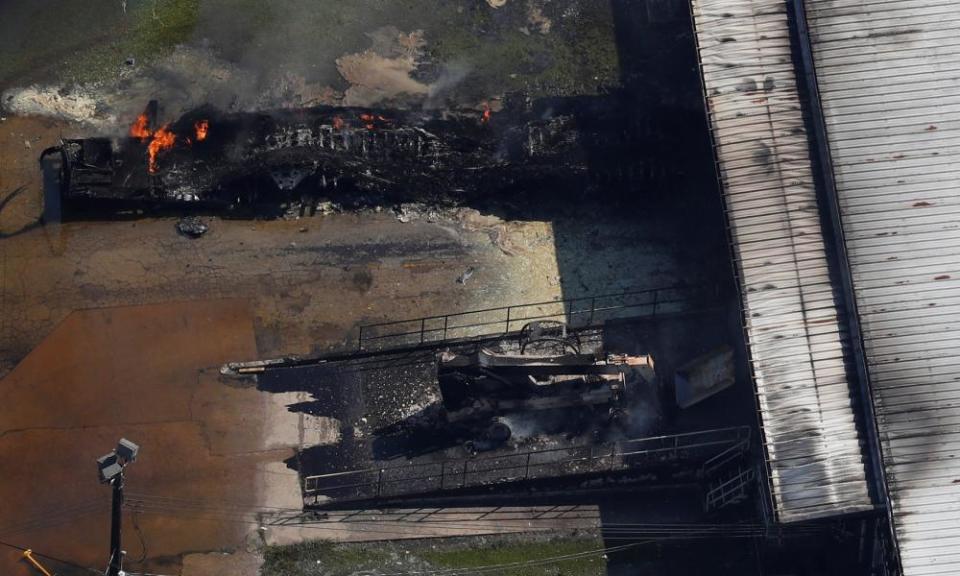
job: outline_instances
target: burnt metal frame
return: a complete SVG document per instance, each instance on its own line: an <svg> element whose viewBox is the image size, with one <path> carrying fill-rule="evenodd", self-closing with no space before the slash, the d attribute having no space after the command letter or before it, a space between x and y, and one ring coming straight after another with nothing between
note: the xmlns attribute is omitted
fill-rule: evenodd
<svg viewBox="0 0 960 576"><path fill-rule="evenodd" d="M301 482L304 498L312 497L317 505L320 497L340 491L349 491L350 495L330 497L335 501L378 499L385 496L400 496L469 488L494 484L551 478L569 475L606 473L629 470L636 467L627 460L632 457L662 456L669 461L681 460L681 452L723 447L720 451L706 459L700 468L701 474L710 475L749 450L751 431L747 425L627 440L600 446L584 445L485 457L425 463L416 463L380 468L371 468L304 477ZM409 485L419 481L426 481L428 485L409 491L389 492L384 488L391 484ZM585 463L585 469L571 474L549 474L550 470L562 472L562 468ZM537 474L537 470L546 467L548 474ZM345 483L327 484L344 478Z"/></svg>

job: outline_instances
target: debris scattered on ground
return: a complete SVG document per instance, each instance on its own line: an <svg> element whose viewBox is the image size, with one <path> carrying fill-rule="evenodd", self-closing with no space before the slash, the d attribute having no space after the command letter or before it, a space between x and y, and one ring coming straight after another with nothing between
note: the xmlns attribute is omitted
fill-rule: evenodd
<svg viewBox="0 0 960 576"><path fill-rule="evenodd" d="M527 10L528 22L532 30L539 32L541 34L548 34L551 30L553 22L544 14L542 6L532 0L528 3Z"/></svg>
<svg viewBox="0 0 960 576"><path fill-rule="evenodd" d="M393 210L396 215L397 220L402 223L408 223L410 220L419 216L417 212L411 209L411 205L407 204L402 204L394 207Z"/></svg>
<svg viewBox="0 0 960 576"><path fill-rule="evenodd" d="M188 238L198 238L206 233L209 229L208 225L200 218L196 216L189 216L180 219L176 225L177 232Z"/></svg>
<svg viewBox="0 0 960 576"><path fill-rule="evenodd" d="M322 215L329 215L341 211L341 206L330 201L324 201L317 204L316 211Z"/></svg>
<svg viewBox="0 0 960 576"><path fill-rule="evenodd" d="M415 71L424 52L425 41L423 30L417 30L406 34L394 27L387 26L368 34L372 42L372 47L360 53L347 54L336 59L337 68L342 77L350 84L344 95L344 104L351 106L368 106L401 95L427 95L430 90L429 86L413 78L410 74Z"/></svg>
<svg viewBox="0 0 960 576"><path fill-rule="evenodd" d="M457 283L464 285L471 278L475 271L475 269L473 266L469 266L457 279Z"/></svg>
<svg viewBox="0 0 960 576"><path fill-rule="evenodd" d="M57 117L76 122L93 122L95 118L97 105L95 98L76 89L68 91L55 87L28 86L30 87L12 89L3 93L2 103L5 110L19 115L41 115Z"/></svg>
<svg viewBox="0 0 960 576"><path fill-rule="evenodd" d="M442 208L437 208L422 204L413 202L414 203L405 203L392 207L398 221L405 223L419 219L425 219L427 222L434 223L444 218L452 218L456 217L456 211ZM379 212L378 207L373 210Z"/></svg>

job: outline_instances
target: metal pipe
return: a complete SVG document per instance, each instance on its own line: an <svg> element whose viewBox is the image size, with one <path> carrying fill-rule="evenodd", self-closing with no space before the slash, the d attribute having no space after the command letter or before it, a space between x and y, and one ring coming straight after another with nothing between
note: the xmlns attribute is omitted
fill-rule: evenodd
<svg viewBox="0 0 960 576"><path fill-rule="evenodd" d="M23 557L29 562L38 570L46 576L52 576L52 574L48 571L33 557L31 549L28 549L23 552Z"/></svg>

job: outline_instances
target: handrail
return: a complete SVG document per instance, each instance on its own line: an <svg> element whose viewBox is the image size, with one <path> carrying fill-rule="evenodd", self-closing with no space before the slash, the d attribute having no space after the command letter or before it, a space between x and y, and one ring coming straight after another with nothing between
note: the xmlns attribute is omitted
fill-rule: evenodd
<svg viewBox="0 0 960 576"><path fill-rule="evenodd" d="M585 317L581 327L593 327L602 313L641 308L650 308L649 316L654 316L666 306L686 302L692 291L684 286L671 286L648 289L496 307L360 325L356 341L358 350L364 350L366 344L372 344L382 340L410 338L420 344L447 340L454 331L467 331L498 327L483 333L465 337L479 337L510 333L513 326L539 320L562 318L570 325L575 325ZM499 317L495 319L456 324L450 320L472 316L491 315L499 312ZM549 306L557 306L559 310L553 313L541 312L530 315L517 314L522 311L532 311ZM410 326L408 330L381 332L384 328ZM578 308L579 303L589 303L589 306ZM439 339L427 338L439 334Z"/></svg>
<svg viewBox="0 0 960 576"><path fill-rule="evenodd" d="M292 356L272 359L227 363L220 368L221 374L232 376L260 373L270 369L295 367L376 354L417 350L424 346L437 346L478 343L511 335L531 321L553 319L564 321L570 328L583 329L602 325L603 321L612 318L656 317L665 311L672 312L671 306L690 302L698 292L695 288L679 285L666 287L490 308L377 323L363 324L358 327L356 336L349 339L344 347L317 356L305 357ZM503 314L500 318L461 324L452 323L451 319L494 313ZM558 312L549 314L517 315L521 312L546 306L558 306ZM379 333L383 328L410 325L412 329ZM616 311L636 310L631 314L610 314ZM577 303L589 302L589 307L577 308ZM650 308L645 313L641 308Z"/></svg>
<svg viewBox="0 0 960 576"><path fill-rule="evenodd" d="M637 456L648 456L667 453L678 459L682 450L704 449L719 446L729 446L720 453L726 454L731 448L747 449L750 430L747 426L739 426L627 440L599 446L583 445L465 459L423 463L409 463L396 466L355 470L303 477L303 496L319 496L322 491L329 494L339 491L357 490L358 494L365 488L371 493L365 497L380 497L386 486L399 483L408 486L420 481L431 481L430 490L458 489L493 482L535 479L542 476L534 474L538 469L568 467L587 462L601 465L585 471L590 473L629 469ZM333 484L325 484L333 479L346 481ZM642 445L652 445L644 449Z"/></svg>

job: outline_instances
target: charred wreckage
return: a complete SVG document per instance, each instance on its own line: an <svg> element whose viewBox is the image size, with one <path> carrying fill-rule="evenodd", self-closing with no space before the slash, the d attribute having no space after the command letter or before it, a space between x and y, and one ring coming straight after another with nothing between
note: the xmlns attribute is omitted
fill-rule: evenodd
<svg viewBox="0 0 960 576"><path fill-rule="evenodd" d="M47 219L92 212L105 214L137 210L196 208L241 216L269 213L292 205L312 214L320 201L329 200L353 207L384 203L417 202L464 204L484 198L523 196L528 190L548 191L552 198L567 193L582 194L610 182L629 183L649 178L637 164L618 161L623 139L629 137L612 99L600 105L566 101L510 102L502 111L478 110L409 111L342 107L320 107L262 112L225 112L206 106L190 111L171 123L159 124L159 104L152 100L124 137L68 139L42 153L41 160L59 160L59 185L46 192Z"/></svg>
<svg viewBox="0 0 960 576"><path fill-rule="evenodd" d="M509 441L513 433L509 421L512 414L534 420L559 414L559 431L574 436L587 429L598 441L610 430L625 426L625 420L629 418L630 390L636 387L656 385L652 357L593 353L566 352L557 355L501 353L485 347L469 353L443 352L439 354L437 376L439 400L406 419L376 431L377 435L407 434L427 444L429 438L439 435L448 440L462 441L467 452L473 454L497 449Z"/></svg>

